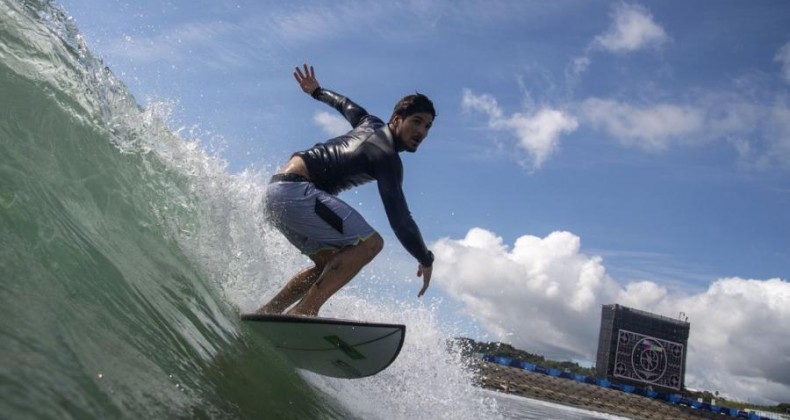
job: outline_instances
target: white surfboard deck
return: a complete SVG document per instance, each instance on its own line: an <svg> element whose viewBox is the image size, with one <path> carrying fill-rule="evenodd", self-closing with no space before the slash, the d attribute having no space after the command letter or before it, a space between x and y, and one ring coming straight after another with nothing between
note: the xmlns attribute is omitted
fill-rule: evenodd
<svg viewBox="0 0 790 420"><path fill-rule="evenodd" d="M397 357L402 347L405 336L405 326L398 324L369 323L328 318L279 315L243 314L242 318L250 328L265 337L298 368L310 371L325 376L341 378L360 378L374 375L388 367Z"/></svg>

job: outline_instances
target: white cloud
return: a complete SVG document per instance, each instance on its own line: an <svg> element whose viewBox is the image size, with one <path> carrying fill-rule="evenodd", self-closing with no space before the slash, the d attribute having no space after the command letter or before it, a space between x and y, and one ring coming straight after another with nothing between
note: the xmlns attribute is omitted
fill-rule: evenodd
<svg viewBox="0 0 790 420"><path fill-rule="evenodd" d="M568 232L555 232L545 237L525 236L518 238L512 248L503 243L502 238L484 229L474 228L461 240L443 239L432 246L437 258L434 273L435 283L461 302L466 312L491 334L518 347L554 358L595 360L602 304L617 303L670 317L684 311L691 323L686 382L687 386L716 390L737 398L778 402L790 395L790 347L790 334L784 326L790 317L790 282L781 279L753 280L734 278L716 280L700 293L674 292L652 281L642 281L620 286L607 273L601 257L582 253L580 238Z"/></svg>
<svg viewBox="0 0 790 420"><path fill-rule="evenodd" d="M488 94L476 95L469 90L464 90L462 101L462 105L464 109L470 109L479 111L487 114L492 121L498 121L503 119L503 113L494 97Z"/></svg>
<svg viewBox="0 0 790 420"><path fill-rule="evenodd" d="M572 59L567 71L569 74L575 80L588 69L591 64L591 60L587 55L576 57Z"/></svg>
<svg viewBox="0 0 790 420"><path fill-rule="evenodd" d="M621 4L614 8L612 24L605 34L596 37L593 44L606 50L619 53L636 51L648 47L659 47L669 40L669 37L663 28L654 21L652 16L647 9L637 5Z"/></svg>
<svg viewBox="0 0 790 420"><path fill-rule="evenodd" d="M712 141L731 143L739 156L739 164L745 167L763 170L773 168L790 168L790 107L785 98L778 96L771 105L763 105L745 96L735 93L713 94L700 94L694 104L657 103L639 106L610 99L590 98L580 103L576 109L579 119L593 128L605 132L625 146L642 148L647 151L661 151L675 145L696 145Z"/></svg>
<svg viewBox="0 0 790 420"><path fill-rule="evenodd" d="M773 60L782 64L782 76L786 82L790 83L790 42L788 42L778 50Z"/></svg>
<svg viewBox="0 0 790 420"><path fill-rule="evenodd" d="M647 150L653 151L664 150L671 142L690 142L693 134L699 132L705 124L705 118L704 113L694 107L669 104L656 104L643 107L637 107L629 104L607 99L592 98L584 101L581 106L581 112L585 120L595 128L604 130L625 145L640 147Z"/></svg>
<svg viewBox="0 0 790 420"><path fill-rule="evenodd" d="M465 110L472 110L484 113L488 116L488 127L497 130L503 130L513 133L517 138L517 146L527 152L529 159L523 163L529 167L537 169L559 148L559 139L562 134L574 132L578 127L578 121L564 111L546 107L524 113L516 113L506 116L493 96L485 94L481 95L476 95L469 90L464 90L462 105Z"/></svg>
<svg viewBox="0 0 790 420"><path fill-rule="evenodd" d="M565 67L564 74L567 92L572 92L579 84L581 82L582 76L585 73L592 63L592 61L589 54L572 58Z"/></svg>
<svg viewBox="0 0 790 420"><path fill-rule="evenodd" d="M597 319L600 309L598 300L610 301L616 298L619 288L606 273L599 257L591 257L579 253L580 239L569 232L555 232L544 238L521 236L510 251L501 238L486 230L476 228L469 231L465 238L460 240L442 239L432 247L439 263L435 267L434 275L438 284L463 303L467 312L479 321L486 330L500 337L511 335L515 345L535 352L578 358L589 357L597 336L597 330L591 327L590 319Z"/></svg>
<svg viewBox="0 0 790 420"><path fill-rule="evenodd" d="M692 320L692 329L689 346L688 364L694 379L709 389L720 389L734 395L747 395L751 398L760 397L754 393L776 400L790 394L790 361L786 356L790 351L790 334L783 326L790 315L790 282L778 279L764 281L729 278L714 281L705 293L686 297L671 296L664 300L667 305L685 311ZM726 385L719 380L727 380L731 383Z"/></svg>
<svg viewBox="0 0 790 420"><path fill-rule="evenodd" d="M641 6L622 3L613 8L611 25L606 32L595 37L580 56L572 58L566 66L565 73L566 80L570 87L578 84L582 76L592 64L592 56L594 51L601 50L617 53L628 53L648 48L659 48L671 39L662 26L656 23L648 10Z"/></svg>
<svg viewBox="0 0 790 420"><path fill-rule="evenodd" d="M772 168L790 168L790 106L786 97L777 95L771 104L762 104L747 97L730 94L728 95L712 95L703 99L699 104L706 112L705 128L701 134L714 138L724 139L734 146L739 156L739 164L749 168L764 170Z"/></svg>
<svg viewBox="0 0 790 420"><path fill-rule="evenodd" d="M348 121L344 118L334 113L323 111L318 111L313 118L314 122L318 124L325 133L333 137L339 136L346 133L352 129Z"/></svg>

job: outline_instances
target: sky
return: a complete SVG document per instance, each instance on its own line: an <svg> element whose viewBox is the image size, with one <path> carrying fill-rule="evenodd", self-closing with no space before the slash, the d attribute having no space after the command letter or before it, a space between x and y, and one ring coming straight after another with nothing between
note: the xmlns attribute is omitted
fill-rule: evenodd
<svg viewBox="0 0 790 420"><path fill-rule="evenodd" d="M551 1L170 1L134 1L60 0L93 51L126 83L142 106L163 101L172 104L172 120L200 138L206 149L227 160L229 173L255 169L271 172L294 152L344 132L349 127L337 113L303 94L292 77L293 68L306 62L314 65L320 85L346 95L386 121L399 97L418 91L432 97L438 114L428 138L416 154L404 155L404 189L412 212L437 259L429 297L445 299L447 315L473 319L485 336L549 357L594 362L602 304L616 303L691 322L686 385L756 402L790 402L790 218L790 3L783 1ZM342 194L385 236L387 258L417 267L390 231L374 185ZM404 285L416 294L418 282Z"/></svg>

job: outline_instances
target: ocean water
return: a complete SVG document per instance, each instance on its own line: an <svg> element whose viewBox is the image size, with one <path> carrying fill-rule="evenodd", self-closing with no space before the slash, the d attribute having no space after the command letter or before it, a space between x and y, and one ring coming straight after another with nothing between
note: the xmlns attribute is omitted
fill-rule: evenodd
<svg viewBox="0 0 790 420"><path fill-rule="evenodd" d="M262 192L268 174L257 171L230 174L223 160L203 150L198 133L171 128L167 102L140 107L124 84L89 51L69 17L49 1L0 1L0 286L0 417L12 419L124 418L317 419L559 418L570 419L605 417L589 412L491 393L472 386L472 374L446 344L448 337L433 309L396 302L374 302L351 293L335 298L332 306L366 319L407 324L407 336L400 358L388 369L375 377L352 381L331 379L296 371L270 345L246 329L237 314L255 309L304 260L261 218Z"/></svg>

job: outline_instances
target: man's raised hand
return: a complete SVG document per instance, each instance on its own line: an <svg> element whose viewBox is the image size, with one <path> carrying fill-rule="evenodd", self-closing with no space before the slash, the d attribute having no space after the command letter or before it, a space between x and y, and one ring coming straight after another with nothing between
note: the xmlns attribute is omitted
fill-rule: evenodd
<svg viewBox="0 0 790 420"><path fill-rule="evenodd" d="M304 72L297 66L293 74L296 80L299 84L302 90L306 93L312 95L315 90L319 88L319 84L315 76L314 70L313 66L308 66L307 64L303 64Z"/></svg>

